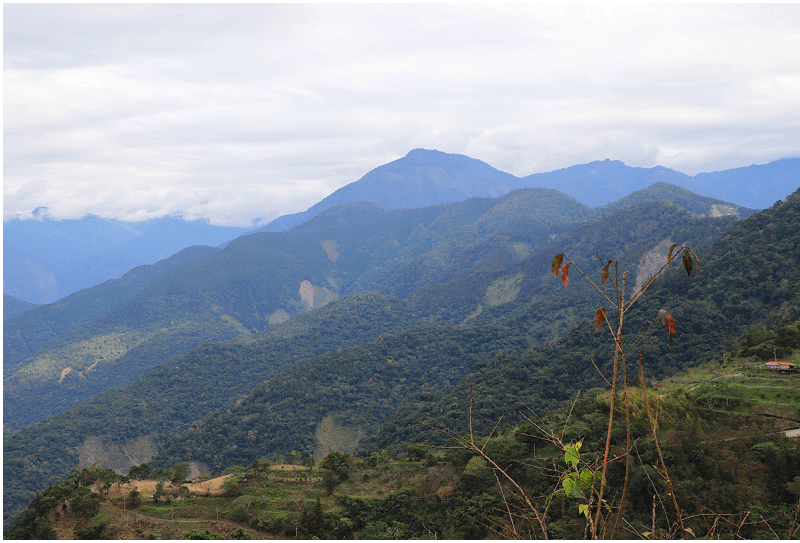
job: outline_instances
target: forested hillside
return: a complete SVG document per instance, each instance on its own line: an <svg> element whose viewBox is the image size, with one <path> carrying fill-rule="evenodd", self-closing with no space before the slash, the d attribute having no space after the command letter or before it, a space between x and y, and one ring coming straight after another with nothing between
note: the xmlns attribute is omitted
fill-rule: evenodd
<svg viewBox="0 0 800 543"><path fill-rule="evenodd" d="M587 286L576 281L565 291L549 272L552 249L541 251L501 272L475 272L468 277L423 289L410 298L428 307L438 328L414 330L367 345L315 358L288 369L252 393L244 402L207 418L190 431L167 444L152 464L166 466L181 460L198 460L217 468L242 463L257 451L284 455L293 450L309 455L320 449L316 439L324 419L354 447L360 438L375 435L378 426L390 419L394 410L410 401L417 406L438 400L440 394L463 400L470 383L481 383L488 391L480 410L481 416L513 415L521 404L553 409L575 392L602 383L585 356L594 354L600 368L608 366L604 343L593 346L584 328L567 329L583 312L592 317L594 308ZM643 254L666 238L689 241L700 251L709 247L734 219L700 218L664 202L651 202L578 229L563 240L559 248L587 260L587 271L595 267L591 248L619 255L622 267L635 269ZM676 349L668 350L655 339L642 346L649 355L662 358L656 376L669 375L697 361L724 338L724 325L700 302L678 313L688 328L701 327L705 318L717 319L707 336L687 335L675 342ZM418 431L414 416L398 425L406 432ZM379 442L379 449L410 441L391 438ZM558 338L566 331L567 335L557 344L536 348L544 341ZM490 370L495 377L485 379L471 374ZM648 318L640 313L630 316L639 325ZM502 303L491 302L494 296L501 297ZM453 329L449 327L459 322L467 324ZM451 408L463 414L463 405Z"/></svg>
<svg viewBox="0 0 800 543"><path fill-rule="evenodd" d="M43 484L92 459L117 457L122 471L134 461L167 465L175 459L218 468L244 462L253 454L319 453L343 437L364 447L392 447L415 434L406 432L417 413L435 412L457 425L468 383L481 383L480 417L487 420L527 403L549 409L599 381L586 356L596 354L598 366L605 368L604 345L581 319L590 319L598 302L576 277L566 289L549 273L551 256L563 250L590 274L599 271L596 253L619 261L632 283L648 277L673 242L691 246L700 254L701 272L689 278L677 268L658 283L652 295L630 317L631 329L650 321L661 307L669 308L679 327L672 345L655 333L643 343L644 356L653 359L651 377L665 376L718 354L743 326L797 315L797 299L787 295L798 281L790 261L797 258L798 196L740 222L736 216L702 217L667 202L646 202L593 222L586 208L551 191L520 191L495 200L481 199L417 210L390 211L368 203L333 208L289 233L265 233L241 238L211 257L160 275L140 292L118 303L100 319L87 324L99 331L115 318L145 321L154 329L188 312L247 333L230 345L205 345L129 378L132 385L106 393L4 439L4 515L12 518ZM703 283L716 268L731 271L720 245L738 253L742 288L749 278L773 277L758 289L745 288L734 298L725 281ZM759 245L780 239L782 252L771 256L774 266L759 257ZM334 299L367 286L401 299L363 294ZM731 328L725 312L750 310ZM65 335L85 333L84 342L98 335L81 326ZM153 354L169 336L153 335ZM229 439L209 450L220 434ZM273 299L283 300L286 306L269 305Z"/></svg>
<svg viewBox="0 0 800 543"><path fill-rule="evenodd" d="M10 320L23 313L38 306L38 304L29 303L4 293L3 308L3 322Z"/></svg>
<svg viewBox="0 0 800 543"><path fill-rule="evenodd" d="M207 346L153 369L133 385L98 396L54 418L6 438L5 466L15 465L14 475L6 478L8 509L21 506L39 482L65 473L80 457L76 448L94 443L102 455L126 458L122 451L148 442L139 461L147 461L164 442L192 422L241 397L285 367L300 360L390 333L398 334L415 323L450 327L461 323L486 325L486 329L476 334L487 346L464 339L477 350L471 356L491 357L496 351L521 352L545 339L557 337L576 314L563 299L560 285L552 281L547 264L554 247L532 252L534 237L516 224L517 230L504 230L476 245L474 258L462 257L467 264L500 253L507 255L475 268L460 269L462 277L445 284L420 288L406 301L378 301L391 310L368 310L374 298L349 298L297 316L258 335L246 336L231 346ZM629 213L601 220L599 230L588 224L566 238L554 236L577 253L590 255L601 237L606 243L599 248L623 254L633 263L667 236L691 240L698 249L708 245L736 220L732 217L717 219L697 217L670 204L650 202ZM423 249L431 243L430 229L437 228L454 237L453 221L433 221L446 211L456 212L459 207L450 205L428 220L431 226L410 228L408 233L396 230L389 235L411 240ZM350 229L344 229L337 260L358 262L369 247L380 246L386 239L378 230L366 229L376 240L362 246ZM345 225L350 210L346 207L321 216L307 225L310 233L327 231L328 223ZM529 303L557 293L552 319L541 319ZM470 217L487 220L493 216L480 208L486 202L471 199ZM402 404L419 391L410 386L399 386L393 399ZM299 438L313 451L316 428L306 425ZM370 419L374 429L392 415L384 409ZM182 274L166 284L178 288L179 277L191 285L193 278ZM324 318L329 324L303 325L304 319ZM450 377L453 384L470 368L462 366ZM503 204L525 202L512 195L500 200ZM257 242L258 236L246 236L238 244ZM435 342L429 342L429 354L434 357L438 347ZM367 206L379 218L387 211ZM381 364L383 360L370 357L362 363ZM389 225L407 227L408 221L397 221ZM402 277L384 284L403 285ZM280 361L266 363L276 355L268 353L280 353ZM449 337L455 332L443 329L441 337ZM569 217L570 207L556 209ZM165 289L162 275L156 283ZM421 278L408 275L412 284ZM610 229L607 239L599 233ZM234 260L231 268L242 265ZM521 196L536 192L522 191Z"/></svg>
<svg viewBox="0 0 800 543"><path fill-rule="evenodd" d="M185 481L187 464L178 462L170 468L132 467L127 478L97 464L72 470L66 479L41 490L8 532L9 538L119 538L175 539L180 538L265 539L284 538L360 539L415 538L458 539L540 537L580 539L594 526L582 508L592 504L588 487L574 483L572 461L584 480L597 475L606 443L611 447L605 489L614 499L601 511L599 537L673 539L684 534L694 538L744 539L797 538L800 526L791 519L800 491L799 442L780 431L796 425L799 402L797 377L776 375L753 362L748 353L774 342L792 362L800 362L800 321L779 325L752 328L736 342L737 350L723 363L714 361L656 384L632 380L623 395L632 419L617 415L608 434L611 393L603 388L588 389L567 408L530 413L530 419L495 427L490 440L485 432L475 434L475 447L459 446L454 436L446 449L419 442L406 444L395 455L384 449L359 458L334 451L318 461L296 453L258 458L244 466L231 466L223 477ZM654 434L648 421L657 402L658 424ZM616 410L624 410L619 396Z"/></svg>
<svg viewBox="0 0 800 543"><path fill-rule="evenodd" d="M640 345L648 378L660 379L697 364L723 358L723 352L734 349L734 340L756 323L791 323L800 318L800 214L800 193L799 189L783 202L737 223L706 251L700 252L700 271L688 279L682 270L674 269L657 281L635 311L627 316L632 341L648 326L660 309L665 308L676 319L675 341L666 343L662 328L654 329ZM470 390L474 391L478 427L485 433L500 416L515 418L515 414L527 407L541 410L555 407L557 402L579 391L603 384L589 360L593 360L604 374L609 374L613 343L603 332L595 332L590 319L603 301L587 287L580 292L588 303L574 302L585 320L576 325L558 340L523 354L506 354L476 366L471 374L450 391L440 397L419 398L399 410L396 418L385 425L376 437L362 446L361 453L421 441L433 443L441 442L441 436L414 422L425 416L432 416L454 427L465 428L467 424L464 401ZM546 305L538 308L537 313L543 320L551 316L558 308ZM565 250L577 263L591 261L591 257ZM590 263L584 270L595 271L594 278L599 278L599 265ZM585 282L576 277L564 294L576 284ZM600 251L602 257L612 257L610 253Z"/></svg>
<svg viewBox="0 0 800 543"><path fill-rule="evenodd" d="M166 362L150 370L133 384L101 394L45 421L40 422L4 438L4 519L13 518L44 484L65 476L77 463L90 465L97 460L124 473L132 464L149 461L164 441L188 428L192 422L240 399L260 383L297 361L333 350L375 339L380 333L398 333L414 322L414 311L407 302L386 299L373 294L363 293L343 299L270 328L257 336L246 336L231 345L207 344L183 356Z"/></svg>
<svg viewBox="0 0 800 543"><path fill-rule="evenodd" d="M81 325L97 318L107 311L111 306L144 288L152 279L167 271L210 256L216 253L220 249L204 246L194 246L183 250L170 257L151 265L138 266L119 278L110 280L93 287L81 290L54 303L40 306L17 318L4 322L3 339L3 373L8 373L27 358L33 355L48 342Z"/></svg>
<svg viewBox="0 0 800 543"><path fill-rule="evenodd" d="M290 232L252 234L238 238L217 254L161 273L137 292L117 302L96 319L70 329L57 309L62 306L70 316L75 305L88 298L96 311L102 308L94 299L104 295L100 287L41 312L52 315L58 329L46 322L40 328L31 316L21 316L20 325L5 333L15 367L4 376L4 431L15 431L111 388L127 385L152 367L208 341L228 341L244 333L252 333L343 296L368 289L407 293L420 286L456 276L487 261L496 268L546 245L592 214L588 208L557 192L541 189L529 189L496 199L485 198L427 208L391 211L369 203L355 203L331 209ZM498 231L530 221L538 227L525 241L507 248L506 260L486 259L494 249L490 240ZM91 311L80 309L75 314L91 317Z"/></svg>
<svg viewBox="0 0 800 543"><path fill-rule="evenodd" d="M735 214L742 218L752 215L756 210L740 206L718 199L700 196L683 188L664 182L658 182L643 189L635 191L616 201L595 209L595 213L599 216L605 216L625 208L648 201L659 200L668 201L697 215L713 215L718 216L730 214Z"/></svg>

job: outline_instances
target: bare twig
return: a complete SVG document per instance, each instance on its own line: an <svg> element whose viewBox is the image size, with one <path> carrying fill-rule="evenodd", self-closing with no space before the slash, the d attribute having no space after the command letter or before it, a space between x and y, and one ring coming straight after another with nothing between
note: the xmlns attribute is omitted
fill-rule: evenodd
<svg viewBox="0 0 800 543"><path fill-rule="evenodd" d="M655 281L664 269L671 266L672 261L680 255L684 247L680 246L675 254L670 258L669 257L667 263L660 268L641 288L638 292L634 294L630 300L626 303L625 309L629 309L644 293Z"/></svg>
<svg viewBox="0 0 800 543"><path fill-rule="evenodd" d="M622 361L623 385L623 389L626 418L626 456L625 475L621 499L618 508L618 512L611 535L611 539L614 539L618 526L619 520L622 515L622 510L624 505L630 474L631 431L630 410L627 382L627 373L624 355Z"/></svg>
<svg viewBox="0 0 800 543"><path fill-rule="evenodd" d="M478 447L475 441L475 436L473 423L472 404L472 397L470 394L469 426L470 430L469 440L466 440L440 422L427 416L421 423L427 427L443 434L455 440L458 446L452 448L460 448L474 452L481 456L486 462L490 464L492 469L502 474L505 479L511 484L518 493L518 497L522 500L530 514L534 517L542 533L544 539L549 539L546 528L546 523L544 517L515 479L508 474L506 470L500 467L490 456L486 454L483 447Z"/></svg>
<svg viewBox="0 0 800 543"><path fill-rule="evenodd" d="M644 378L643 367L640 352L639 362L640 374L640 378L645 395L644 399L648 414L648 417L652 431L656 448L663 472L661 473L668 485L670 490L669 494L672 498L676 510L678 522L682 532L683 538L686 539L687 535L683 522L679 505L678 505L673 486L668 474L657 436L656 428L656 424L651 414Z"/></svg>
<svg viewBox="0 0 800 543"><path fill-rule="evenodd" d="M562 428L561 435L559 441L563 443L563 437L574 409L575 404L576 404L580 394L579 390L574 401L573 400L570 406L570 409L565 420L564 424Z"/></svg>
<svg viewBox="0 0 800 543"><path fill-rule="evenodd" d="M590 358L592 365L594 366L598 373L608 386L611 386L611 384L605 377L597 366L593 359L594 358Z"/></svg>
<svg viewBox="0 0 800 543"><path fill-rule="evenodd" d="M578 270L578 271L595 289L599 293L607 300L609 304L615 305L613 301L590 279L588 275L579 268L566 254L562 253L564 257L569 261L571 266Z"/></svg>
<svg viewBox="0 0 800 543"><path fill-rule="evenodd" d="M617 309L618 319L618 327L615 339L615 349L611 395L611 399L609 413L609 420L603 462L599 494L594 522L594 528L592 532L592 539L596 538L596 528L598 524L602 510L602 501L605 488L606 477L613 424L614 412L614 407L616 399L616 387L620 353L624 357L622 332L624 317L624 304L625 294L626 272L622 273L622 289L618 293L617 303L614 305Z"/></svg>
<svg viewBox="0 0 800 543"><path fill-rule="evenodd" d="M735 534L733 534L737 537L741 537L740 534L741 529L745 523L747 519L751 513L748 511L737 526L737 529Z"/></svg>
<svg viewBox="0 0 800 543"><path fill-rule="evenodd" d="M499 478L496 472L493 472L504 503L507 511L513 534L519 539L520 537L517 531L511 511Z"/></svg>
<svg viewBox="0 0 800 543"><path fill-rule="evenodd" d="M800 526L798 523L798 518L800 515L800 500L798 500L798 505L795 514L791 529L788 531L787 536L789 538L794 538L800 528Z"/></svg>

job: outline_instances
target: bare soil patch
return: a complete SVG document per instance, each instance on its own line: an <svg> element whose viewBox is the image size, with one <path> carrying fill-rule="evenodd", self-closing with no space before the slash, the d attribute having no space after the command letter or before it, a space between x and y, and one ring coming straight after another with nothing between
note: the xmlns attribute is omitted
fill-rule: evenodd
<svg viewBox="0 0 800 543"><path fill-rule="evenodd" d="M182 485L175 486L168 482L164 482L164 491L168 494L177 493L180 486L186 486L192 494L199 495L222 495L222 485L230 475L225 475L220 477L197 483L185 483ZM156 486L159 481L155 480L134 480L129 483L120 487L114 485L109 492L109 498L115 497L119 498L131 490L132 487L139 491L144 499L149 498L155 491Z"/></svg>

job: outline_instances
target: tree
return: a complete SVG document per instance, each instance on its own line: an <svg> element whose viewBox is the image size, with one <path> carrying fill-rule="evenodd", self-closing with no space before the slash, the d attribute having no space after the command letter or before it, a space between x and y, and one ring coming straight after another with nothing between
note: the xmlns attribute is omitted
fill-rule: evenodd
<svg viewBox="0 0 800 543"><path fill-rule="evenodd" d="M240 478L235 475L231 475L222 483L221 488L224 496L237 496L241 494L240 486L241 482Z"/></svg>
<svg viewBox="0 0 800 543"><path fill-rule="evenodd" d="M151 475L152 471L151 467L146 463L144 463L138 466L133 466L129 469L128 476L132 479L138 480L147 479Z"/></svg>
<svg viewBox="0 0 800 543"><path fill-rule="evenodd" d="M179 462L173 465L173 473L171 481L173 485L178 485L184 482L187 478L189 474L189 470L188 465L184 462Z"/></svg>
<svg viewBox="0 0 800 543"><path fill-rule="evenodd" d="M410 460L421 461L425 458L428 450L428 446L423 443L415 443L407 446L407 456Z"/></svg>
<svg viewBox="0 0 800 543"><path fill-rule="evenodd" d="M101 499L99 495L82 486L78 486L69 497L69 506L72 513L80 517L89 518L96 514L100 507Z"/></svg>
<svg viewBox="0 0 800 543"><path fill-rule="evenodd" d="M135 487L127 493L126 498L126 507L134 508L138 507L141 503L141 496L139 491Z"/></svg>
<svg viewBox="0 0 800 543"><path fill-rule="evenodd" d="M304 507L301 515L300 523L305 534L320 537L322 534L324 515L321 504L319 499L317 499L313 506L309 507L308 504Z"/></svg>
<svg viewBox="0 0 800 543"><path fill-rule="evenodd" d="M34 509L28 508L15 522L7 536L10 540L54 540L58 539L56 530L53 528L49 520L44 515L38 514Z"/></svg>
<svg viewBox="0 0 800 543"><path fill-rule="evenodd" d="M156 485L154 493L152 497L154 502L158 503L160 498L165 494L163 482L159 481Z"/></svg>
<svg viewBox="0 0 800 543"><path fill-rule="evenodd" d="M152 470L152 477L159 481L166 481L171 479L172 473L168 469L161 467Z"/></svg>
<svg viewBox="0 0 800 543"><path fill-rule="evenodd" d="M74 532L76 539L81 540L96 540L103 539L102 535L108 525L105 521L97 524L92 525L81 528L76 528Z"/></svg>
<svg viewBox="0 0 800 543"><path fill-rule="evenodd" d="M337 452L331 452L322 460L322 468L329 470L334 474L338 482L342 482L348 479L350 474L350 468L347 455Z"/></svg>

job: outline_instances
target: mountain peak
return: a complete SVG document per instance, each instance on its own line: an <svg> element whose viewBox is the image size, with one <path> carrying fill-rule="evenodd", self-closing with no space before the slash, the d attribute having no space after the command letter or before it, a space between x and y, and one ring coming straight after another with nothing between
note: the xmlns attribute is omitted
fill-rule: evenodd
<svg viewBox="0 0 800 543"><path fill-rule="evenodd" d="M464 155L446 153L441 151L416 148L403 157L373 169L360 179L337 190L304 212L279 218L257 231L276 231L289 229L310 219L325 210L348 202L369 201L390 209L427 207L431 205L461 201L473 197L497 197L524 186L516 176L496 169L484 162Z"/></svg>

